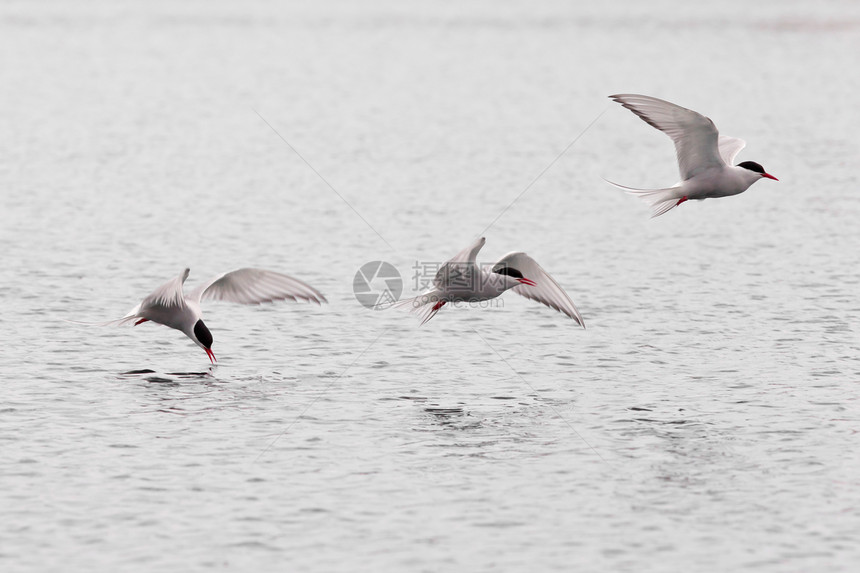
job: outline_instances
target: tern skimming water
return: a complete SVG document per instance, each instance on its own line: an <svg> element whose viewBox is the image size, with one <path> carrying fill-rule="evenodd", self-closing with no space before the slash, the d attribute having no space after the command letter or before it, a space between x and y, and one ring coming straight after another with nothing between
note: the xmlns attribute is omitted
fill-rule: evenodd
<svg viewBox="0 0 860 573"><path fill-rule="evenodd" d="M150 321L181 331L198 345L205 350L211 362L216 362L212 351L213 337L203 320L200 305L204 300L217 300L252 305L282 300L302 300L319 304L327 301L320 292L299 280L273 271L251 268L244 268L219 275L195 288L186 295L183 290L184 283L191 271L187 267L181 274L158 288L145 298L121 319L95 324L105 326L131 324L137 325Z"/></svg>

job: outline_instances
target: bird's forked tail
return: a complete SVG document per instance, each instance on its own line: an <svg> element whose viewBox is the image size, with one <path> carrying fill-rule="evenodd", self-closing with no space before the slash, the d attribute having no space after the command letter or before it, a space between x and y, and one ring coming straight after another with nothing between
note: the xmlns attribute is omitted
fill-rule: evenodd
<svg viewBox="0 0 860 573"><path fill-rule="evenodd" d="M422 325L431 319L441 308L447 302L441 297L441 293L435 290L431 290L414 297L403 299L395 303L392 307L403 309L419 315L422 319Z"/></svg>
<svg viewBox="0 0 860 573"><path fill-rule="evenodd" d="M639 197L645 201L651 208L651 218L657 217L667 212L675 207L686 199L678 194L679 185L668 188L658 189L641 189L633 188L621 185L605 179L603 179L612 185L623 190L628 193Z"/></svg>

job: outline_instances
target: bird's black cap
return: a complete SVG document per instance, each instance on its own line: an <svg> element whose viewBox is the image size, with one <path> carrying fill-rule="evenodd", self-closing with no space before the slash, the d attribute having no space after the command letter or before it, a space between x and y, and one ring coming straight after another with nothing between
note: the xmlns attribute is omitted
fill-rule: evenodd
<svg viewBox="0 0 860 573"><path fill-rule="evenodd" d="M213 342L213 338L209 330L203 322L202 320L198 320L194 327L194 333L198 341L207 349L211 348Z"/></svg>
<svg viewBox="0 0 860 573"><path fill-rule="evenodd" d="M762 174L766 173L763 166L755 162L751 161L746 161L739 164L737 166Z"/></svg>
<svg viewBox="0 0 860 573"><path fill-rule="evenodd" d="M493 268L493 272L497 274L506 275L510 276L514 278L524 278L524 275L518 270L512 267L502 265L498 265Z"/></svg>

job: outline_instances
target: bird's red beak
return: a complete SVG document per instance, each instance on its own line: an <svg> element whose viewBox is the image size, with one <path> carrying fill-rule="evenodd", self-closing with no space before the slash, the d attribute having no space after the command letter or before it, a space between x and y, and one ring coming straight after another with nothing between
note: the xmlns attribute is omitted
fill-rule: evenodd
<svg viewBox="0 0 860 573"><path fill-rule="evenodd" d="M771 180L779 181L777 178L767 173L763 173L762 176L766 178L773 179Z"/></svg>
<svg viewBox="0 0 860 573"><path fill-rule="evenodd" d="M214 364L217 361L212 350L208 348L204 348L210 360L210 362Z"/></svg>
<svg viewBox="0 0 860 573"><path fill-rule="evenodd" d="M522 284L525 284L529 286L536 286L536 283L530 279L526 278L517 278L516 280Z"/></svg>

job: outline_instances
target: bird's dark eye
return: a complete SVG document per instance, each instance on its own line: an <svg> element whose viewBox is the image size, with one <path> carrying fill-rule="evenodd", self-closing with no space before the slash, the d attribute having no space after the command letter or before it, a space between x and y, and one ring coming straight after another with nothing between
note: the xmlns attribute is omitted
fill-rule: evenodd
<svg viewBox="0 0 860 573"><path fill-rule="evenodd" d="M493 268L493 272L497 274L510 276L514 278L524 278L524 275L518 270L514 268L502 265L499 265Z"/></svg>
<svg viewBox="0 0 860 573"><path fill-rule="evenodd" d="M751 161L746 161L739 164L738 163L738 167L741 167L757 173L764 174L765 172L764 168L759 164L755 162Z"/></svg>
<svg viewBox="0 0 860 573"><path fill-rule="evenodd" d="M197 339L203 344L205 348L210 348L213 342L213 338L210 332L202 320L198 320L194 327L194 333Z"/></svg>

